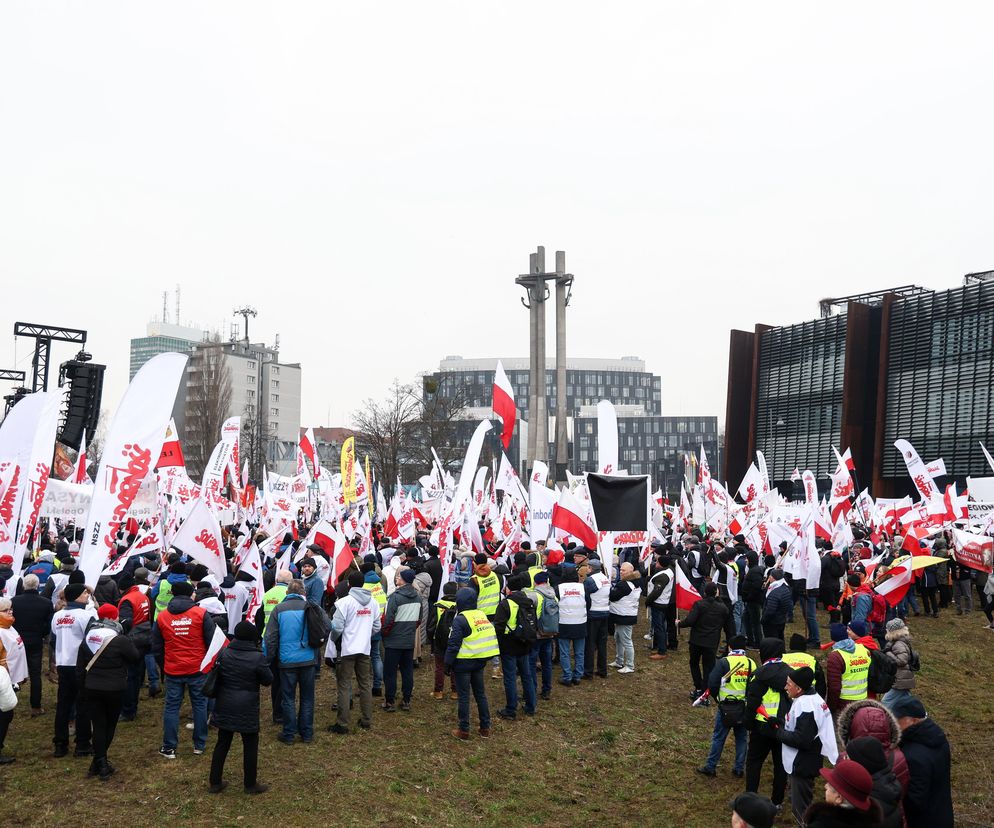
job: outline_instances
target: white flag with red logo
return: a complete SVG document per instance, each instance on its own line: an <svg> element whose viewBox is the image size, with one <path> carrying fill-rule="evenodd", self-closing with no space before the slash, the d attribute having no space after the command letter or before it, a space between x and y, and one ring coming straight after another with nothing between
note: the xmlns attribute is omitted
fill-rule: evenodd
<svg viewBox="0 0 994 828"><path fill-rule="evenodd" d="M94 490L78 561L78 568L83 571L88 584L95 585L110 553L115 549L116 535L143 481L161 452L165 431L187 360L185 354L167 353L155 356L141 367L128 387L109 428L95 482Z"/></svg>
<svg viewBox="0 0 994 828"><path fill-rule="evenodd" d="M597 533L594 527L588 523L585 517L587 510L566 486L560 493L558 502L554 505L552 510L551 525L574 537L578 538L585 547L592 550L597 549Z"/></svg>
<svg viewBox="0 0 994 828"><path fill-rule="evenodd" d="M244 618L254 622L255 614L262 605L265 591L263 581L261 555L257 545L253 542L238 571L250 574L254 580L252 586L248 587L249 598L245 610Z"/></svg>
<svg viewBox="0 0 994 828"><path fill-rule="evenodd" d="M994 538L984 535L975 535L952 527L952 535L954 556L958 563L976 570L992 573L992 550L994 550Z"/></svg>
<svg viewBox="0 0 994 828"><path fill-rule="evenodd" d="M493 413L501 419L502 427L500 438L505 450L509 447L513 434L516 418L516 408L513 388L503 368L502 363L498 360L495 375L493 389Z"/></svg>
<svg viewBox="0 0 994 828"><path fill-rule="evenodd" d="M228 575L222 537L218 520L202 499L197 501L173 539L171 545L203 564L221 581Z"/></svg>
<svg viewBox="0 0 994 828"><path fill-rule="evenodd" d="M22 471L23 496L21 502L18 523L18 536L14 547L12 568L15 573L20 571L24 556L36 528L38 517L49 479L59 415L59 396L53 392L40 392L46 395L36 423L26 465Z"/></svg>
<svg viewBox="0 0 994 828"><path fill-rule="evenodd" d="M675 564L673 570L675 575L674 592L674 598L677 608L687 611L689 611L695 602L701 599L701 595L693 585L679 564Z"/></svg>
<svg viewBox="0 0 994 828"><path fill-rule="evenodd" d="M213 668L218 657L224 648L228 646L229 641L221 626L215 626L214 634L203 659L200 666L201 673L209 673Z"/></svg>
<svg viewBox="0 0 994 828"><path fill-rule="evenodd" d="M204 498L214 512L230 507L230 502L221 494L224 484L224 480L233 459L236 455L240 432L240 416L227 418L222 426L221 439L215 447L205 469L201 485ZM238 474L236 465L234 474ZM237 480L232 481L237 487Z"/></svg>
<svg viewBox="0 0 994 828"><path fill-rule="evenodd" d="M923 500L927 501L938 497L939 493L933 479L917 451L907 440L898 440L893 444L900 452L904 460L910 477Z"/></svg>
<svg viewBox="0 0 994 828"><path fill-rule="evenodd" d="M299 446L303 453L311 462L315 479L320 478L321 472L321 468L317 452L316 441L314 435L313 428L308 428L305 433L300 439Z"/></svg>

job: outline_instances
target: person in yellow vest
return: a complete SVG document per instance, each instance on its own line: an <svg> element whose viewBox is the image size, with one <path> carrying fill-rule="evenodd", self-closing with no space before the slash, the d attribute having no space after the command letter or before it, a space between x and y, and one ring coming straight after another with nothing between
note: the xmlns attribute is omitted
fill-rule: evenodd
<svg viewBox="0 0 994 828"><path fill-rule="evenodd" d="M462 588L456 594L457 615L453 620L444 660L446 673L455 675L458 698L458 727L451 732L453 736L462 740L469 740L469 702L471 689L476 702L479 719L479 735L485 739L491 736L491 719L484 678L484 671L487 661L499 656L499 647L495 628L484 612L477 608L477 593L470 588Z"/></svg>
<svg viewBox="0 0 994 828"><path fill-rule="evenodd" d="M469 586L476 591L478 596L477 601L478 609L486 615L489 621L493 624L497 607L504 590L503 578L491 569L489 559L485 553L478 553L474 559L474 574L471 579ZM502 678L501 664L499 658L493 662L493 669L492 678Z"/></svg>
<svg viewBox="0 0 994 828"><path fill-rule="evenodd" d="M866 646L851 639L844 624L831 624L830 629L833 645L826 662L827 684L827 695L826 700L833 716L837 716L850 703L867 698L870 660L870 654Z"/></svg>
<svg viewBox="0 0 994 828"><path fill-rule="evenodd" d="M444 658L452 623L455 613L457 584L453 581L447 581L442 588L442 593L434 606L434 611L436 615L432 638L432 648L434 664L434 681L433 698L440 700L444 699L445 669ZM450 676L450 698L454 700L458 698L456 691L454 678Z"/></svg>
<svg viewBox="0 0 994 828"><path fill-rule="evenodd" d="M767 756L772 756L773 768L773 783L771 800L778 808L782 806L786 788L787 776L782 763L782 745L775 733L781 727L788 708L789 701L785 688L790 669L783 661L784 643L780 638L767 637L760 641L760 657L761 665L755 672L746 692L746 727L750 734L746 758L746 788L748 792L758 793L761 771Z"/></svg>
<svg viewBox="0 0 994 828"><path fill-rule="evenodd" d="M375 565L370 562L362 563L361 570L364 576L363 588L371 592L379 608L381 620L386 608L387 596L381 580L381 576L375 571ZM377 697L382 696L383 670L383 662L381 650L382 642L381 633L378 631L372 635L370 653L373 676L372 696Z"/></svg>
<svg viewBox="0 0 994 828"><path fill-rule="evenodd" d="M805 635L798 633L793 633L789 641L790 651L784 654L783 660L793 671L807 666L813 671L815 692L824 699L827 691L824 671L813 655L807 651L807 640Z"/></svg>
<svg viewBox="0 0 994 828"><path fill-rule="evenodd" d="M705 776L714 777L729 731L733 731L735 740L735 759L733 767L733 775L741 778L744 774L748 739L745 724L746 695L748 686L758 666L746 655L747 637L737 634L730 639L728 655L717 661L708 678L709 694L717 700L717 704L711 748L705 764L697 771Z"/></svg>

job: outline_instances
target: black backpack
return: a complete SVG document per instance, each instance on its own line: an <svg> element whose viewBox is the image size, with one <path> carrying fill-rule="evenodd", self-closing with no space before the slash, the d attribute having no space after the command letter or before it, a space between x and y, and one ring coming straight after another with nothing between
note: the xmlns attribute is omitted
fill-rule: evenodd
<svg viewBox="0 0 994 828"><path fill-rule="evenodd" d="M868 673L868 690L878 695L884 694L892 688L896 678L897 666L883 651L870 649L870 665Z"/></svg>
<svg viewBox="0 0 994 828"><path fill-rule="evenodd" d="M316 604L307 601L304 611L304 623L306 631L308 647L319 648L326 642L331 628L326 616Z"/></svg>
<svg viewBox="0 0 994 828"><path fill-rule="evenodd" d="M519 641L528 644L535 642L537 639L537 621L534 603L530 601L525 605L518 604L517 619L517 626L509 632Z"/></svg>

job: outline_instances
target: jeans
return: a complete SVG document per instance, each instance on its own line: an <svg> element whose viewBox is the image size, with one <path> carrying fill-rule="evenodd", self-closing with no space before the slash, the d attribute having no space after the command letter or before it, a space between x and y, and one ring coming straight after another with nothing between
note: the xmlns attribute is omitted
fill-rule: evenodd
<svg viewBox="0 0 994 828"><path fill-rule="evenodd" d="M540 638L535 642L528 656L531 664L531 672L537 683L537 663L541 660L541 676L542 680L541 693L551 693L553 670L553 648L554 638Z"/></svg>
<svg viewBox="0 0 994 828"><path fill-rule="evenodd" d="M259 732L241 732L241 736L243 751L243 780L245 789L256 786L257 776ZM212 756L209 781L211 785L218 785L222 782L224 765L235 734L234 731L219 729L215 746Z"/></svg>
<svg viewBox="0 0 994 828"><path fill-rule="evenodd" d="M741 635L745 634L744 616L745 606L742 600L739 599L733 604L732 611L733 620L736 634Z"/></svg>
<svg viewBox="0 0 994 828"><path fill-rule="evenodd" d="M761 621L762 605L759 603L754 603L750 602L745 605L745 633L750 647L758 647L763 635Z"/></svg>
<svg viewBox="0 0 994 828"><path fill-rule="evenodd" d="M526 713L534 713L536 709L536 678L532 666L530 654L525 654L520 656L502 655L501 660L507 712L515 713L518 705L517 682L519 673L523 692L524 708Z"/></svg>
<svg viewBox="0 0 994 828"><path fill-rule="evenodd" d="M890 689L880 700L881 704L882 704L889 709L900 699L912 696L911 690L897 689Z"/></svg>
<svg viewBox="0 0 994 828"><path fill-rule="evenodd" d="M490 729L491 723L489 705L485 690L484 670L485 664L481 663L478 667L468 671L454 671L458 696L457 709L459 730L466 732L469 730L469 703L471 690L476 701L481 729Z"/></svg>
<svg viewBox="0 0 994 828"><path fill-rule="evenodd" d="M690 670L695 690L702 692L706 689L709 677L716 660L714 649L691 644L689 646Z"/></svg>
<svg viewBox="0 0 994 828"><path fill-rule="evenodd" d="M969 580L955 580L953 584L957 609L957 614L967 613L971 612L973 607L972 590L972 582Z"/></svg>
<svg viewBox="0 0 994 828"><path fill-rule="evenodd" d="M635 651L632 639L633 629L633 625L621 624L615 624L616 661L619 661L625 667L634 670L635 666Z"/></svg>
<svg viewBox="0 0 994 828"><path fill-rule="evenodd" d="M337 688L337 724L349 728L351 719L352 679L355 678L358 688L362 725L371 726L372 720L372 673L370 656L362 654L355 654L338 658L335 665Z"/></svg>
<svg viewBox="0 0 994 828"><path fill-rule="evenodd" d="M94 761L106 760L108 751L114 737L122 706L125 691L91 691L87 691L87 698L86 702L92 725L92 742L94 754Z"/></svg>
<svg viewBox="0 0 994 828"><path fill-rule="evenodd" d="M661 606L651 606L652 642L653 647L660 655L665 655L667 650L666 642L667 642L665 608Z"/></svg>
<svg viewBox="0 0 994 828"><path fill-rule="evenodd" d="M920 609L914 589L912 586L897 607L897 616L903 619L907 617L909 608L916 615L920 614Z"/></svg>
<svg viewBox="0 0 994 828"><path fill-rule="evenodd" d="M378 690L383 686L384 669L381 651L381 642L382 640L380 636L374 636L371 641L370 655L373 681L372 690Z"/></svg>
<svg viewBox="0 0 994 828"><path fill-rule="evenodd" d="M86 706L79 698L79 686L77 682L75 666L61 666L56 669L59 678L53 742L57 745L68 746L69 738L69 722L72 717L72 711L75 707L75 718L76 728L74 741L77 749L89 749L91 745L91 726Z"/></svg>
<svg viewBox="0 0 994 828"><path fill-rule="evenodd" d="M734 771L739 772L744 771L748 741L745 724L735 725L730 728L722 723L720 708L716 713L711 748L705 764L708 769L714 771L717 767L730 729L734 732L735 746L735 752Z"/></svg>
<svg viewBox="0 0 994 828"><path fill-rule="evenodd" d="M282 737L287 740L292 739L299 733L302 739L308 740L313 738L313 720L315 696L315 665L297 666L280 666L283 721ZM299 685L300 691L299 715L296 703L296 690Z"/></svg>
<svg viewBox="0 0 994 828"><path fill-rule="evenodd" d="M42 700L42 687L41 672L43 652L43 645L38 643L37 647L30 647L25 646L25 653L26 657L30 683L30 707L34 710L40 709Z"/></svg>
<svg viewBox="0 0 994 828"><path fill-rule="evenodd" d="M386 647L383 661L385 700L386 704L393 704L396 695L397 683L397 672L399 667L401 675L403 701L410 703L414 685L413 649L397 649Z"/></svg>
<svg viewBox="0 0 994 828"><path fill-rule="evenodd" d="M578 681L582 679L584 666L585 646L585 639L567 639L559 638L559 645L560 665L563 672L563 681Z"/></svg>
<svg viewBox="0 0 994 828"><path fill-rule="evenodd" d="M188 687L194 720L193 745L195 749L202 750L206 748L207 730L207 699L201 691L206 678L205 674L197 674L182 676L165 675L165 685L166 693L163 717L163 747L176 750L178 744L179 710L184 696L184 692Z"/></svg>
<svg viewBox="0 0 994 828"><path fill-rule="evenodd" d="M803 596L808 635L808 647L820 647L820 632L817 617L817 595L813 594L808 594Z"/></svg>
<svg viewBox="0 0 994 828"><path fill-rule="evenodd" d="M144 656L145 670L148 680L149 691L157 691L160 687L160 677L156 660L151 653Z"/></svg>
<svg viewBox="0 0 994 828"><path fill-rule="evenodd" d="M607 676L607 661L608 617L591 617L588 613L587 636L585 640L585 647L584 674L588 677L592 677L596 669L597 675Z"/></svg>
<svg viewBox="0 0 994 828"><path fill-rule="evenodd" d="M924 613L929 614L936 615L939 609L939 605L937 595L938 590L936 586L922 588L922 594L924 609Z"/></svg>

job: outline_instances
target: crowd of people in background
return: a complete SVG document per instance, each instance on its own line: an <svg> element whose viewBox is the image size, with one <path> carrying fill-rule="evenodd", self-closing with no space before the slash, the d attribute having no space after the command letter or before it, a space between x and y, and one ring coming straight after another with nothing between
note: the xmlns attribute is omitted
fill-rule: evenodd
<svg viewBox="0 0 994 828"><path fill-rule="evenodd" d="M916 694L921 659L907 619L972 613L974 598L994 630L994 580L955 561L940 536L931 551L944 562L924 568L905 597L893 607L877 591L902 540L858 538L843 551L821 548L821 580L811 584L793 579L779 567L780 556L751 549L740 534L727 542L697 530L645 549L621 548L607 561L585 547L522 543L514 553L495 545L480 554L458 547L448 569L424 526L412 543L398 543L374 530L374 551L354 558L337 580L322 546L303 544L307 525L271 544L263 565L264 596L252 596L254 576L234 571L221 581L181 549L130 558L120 571L89 585L74 565L80 534L72 525L45 527L40 547L21 573L0 557L0 585L12 585L0 607L0 765L16 761L4 747L20 688L26 688L31 717L42 716L43 675L59 686L52 728L53 756L89 757L88 774L106 781L116 772L109 758L118 724L138 717L144 687L150 700L164 692L160 756L174 761L181 751L180 709L189 695L191 753L203 755L216 728L208 790L224 791L224 764L236 734L241 735L244 791L257 795L268 788L257 779L261 721L268 716L279 728L278 741L288 746L315 740L315 684L324 672L335 675L335 718L326 731L341 736L374 728L374 716L413 711L417 668L430 686L421 696L456 701L454 739L490 738L495 721L535 716L556 691L637 671L635 641L647 642L649 663L670 660L686 630L692 705L715 708L710 750L699 773L716 778L729 732L735 740L731 774L742 779L745 791L733 805L732 825L771 826L786 802L798 826L953 826L949 743ZM681 575L700 596L681 619L676 605ZM228 562L243 539L234 526L224 529ZM769 798L759 795L762 768L769 762L774 774ZM825 801L814 803L814 783L825 779ZM135 537L119 537L119 553L125 556ZM806 631L786 636L796 618ZM502 689L488 691L487 673Z"/></svg>

